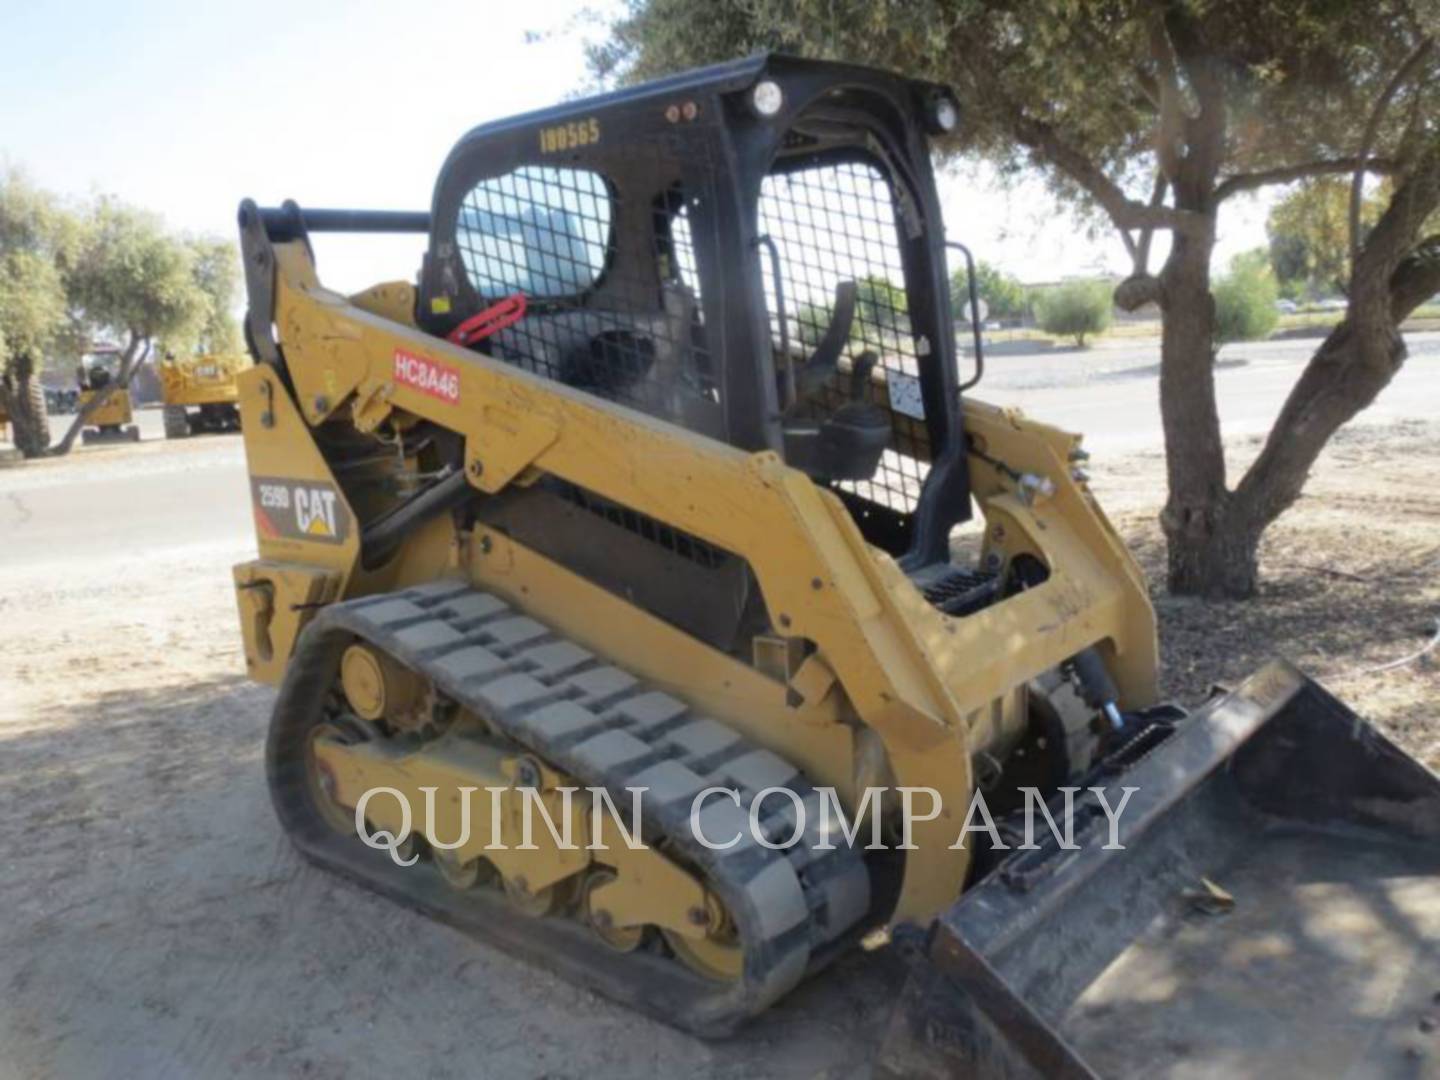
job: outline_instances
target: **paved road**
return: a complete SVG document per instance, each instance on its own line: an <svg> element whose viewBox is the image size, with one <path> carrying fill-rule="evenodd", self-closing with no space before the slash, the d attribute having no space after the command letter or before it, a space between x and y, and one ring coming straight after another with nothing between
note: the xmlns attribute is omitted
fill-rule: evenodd
<svg viewBox="0 0 1440 1080"><path fill-rule="evenodd" d="M76 448L71 458L30 462L0 470L0 550L9 564L62 562L108 552L143 558L167 548L251 537L251 524L242 441L238 435L207 436L168 445L162 438L158 410L137 412L143 439L141 443Z"/></svg>
<svg viewBox="0 0 1440 1080"><path fill-rule="evenodd" d="M248 536L250 528L241 440L238 436L207 436L172 445L163 444L159 410L137 411L144 441L140 446L78 448L75 461L34 464L0 471L0 548L9 560L49 560L83 554L98 545L132 547L138 551ZM1158 343L1115 340L1082 352L1063 350L1027 355L992 355L985 380L975 392L982 400L1022 406L1029 415L1086 434L1087 445L1098 452L1161 446L1157 383ZM1303 339L1233 345L1223 349L1216 385L1226 437L1266 432L1318 340ZM1354 423L1376 425L1408 417L1440 417L1440 331L1409 335L1410 358L1396 379Z"/></svg>
<svg viewBox="0 0 1440 1080"><path fill-rule="evenodd" d="M1158 395L1158 343L1114 340L1082 352L1067 350L1028 355L993 355L985 379L974 392L982 400L1022 406L1027 414L1067 429L1085 432L1087 446L1100 449L1135 449L1162 445ZM1320 339L1309 338L1225 346L1215 378L1223 431L1227 438L1267 432L1295 381ZM1371 407L1356 418L1355 424L1381 424L1404 418L1440 416L1440 332L1407 334L1410 356L1402 370Z"/></svg>

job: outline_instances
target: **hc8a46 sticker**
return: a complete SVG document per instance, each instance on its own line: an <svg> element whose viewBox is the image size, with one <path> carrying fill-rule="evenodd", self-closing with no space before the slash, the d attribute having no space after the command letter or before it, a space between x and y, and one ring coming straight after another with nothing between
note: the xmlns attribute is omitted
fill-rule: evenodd
<svg viewBox="0 0 1440 1080"><path fill-rule="evenodd" d="M252 481L252 498L257 531L262 539L292 539L334 544L341 544L350 535L351 521L349 512L335 485L325 482L298 480L292 478L254 477Z"/></svg>
<svg viewBox="0 0 1440 1080"><path fill-rule="evenodd" d="M396 348L393 357L393 376L395 381L449 404L458 404L460 397L460 374L458 369L434 360Z"/></svg>

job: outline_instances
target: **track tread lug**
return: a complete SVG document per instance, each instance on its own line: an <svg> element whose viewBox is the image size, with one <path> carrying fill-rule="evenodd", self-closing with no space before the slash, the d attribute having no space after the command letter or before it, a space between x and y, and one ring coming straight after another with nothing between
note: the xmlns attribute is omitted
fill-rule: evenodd
<svg viewBox="0 0 1440 1080"><path fill-rule="evenodd" d="M492 594L470 592L468 595L447 599L440 609L448 618L467 627L500 617L511 610L510 606Z"/></svg>
<svg viewBox="0 0 1440 1080"><path fill-rule="evenodd" d="M595 660L594 654L570 641L562 639L529 648L512 656L514 662L530 668L537 677L549 680L557 680L576 672Z"/></svg>
<svg viewBox="0 0 1440 1080"><path fill-rule="evenodd" d="M639 731L653 738L676 726L690 714L690 708L684 702L665 692L656 690L648 690L614 705L614 712L625 719Z"/></svg>
<svg viewBox="0 0 1440 1080"><path fill-rule="evenodd" d="M516 730L529 736L542 748L555 751L597 734L605 730L605 721L594 713L569 700L558 700L516 719Z"/></svg>
<svg viewBox="0 0 1440 1080"><path fill-rule="evenodd" d="M745 884L745 893L756 911L766 937L777 937L803 922L809 917L809 909L798 877L787 861L780 860L769 863Z"/></svg>
<svg viewBox="0 0 1440 1080"><path fill-rule="evenodd" d="M706 801L696 817L695 827L712 844L727 846L717 849L722 857L756 847L755 842L749 831L748 813L727 797L716 796ZM732 844L731 840L736 837L737 841Z"/></svg>
<svg viewBox="0 0 1440 1080"><path fill-rule="evenodd" d="M554 690L525 673L511 672L485 683L473 691L480 703L502 717L508 717L518 709L547 703L557 696Z"/></svg>
<svg viewBox="0 0 1440 1080"><path fill-rule="evenodd" d="M708 717L700 717L665 735L662 743L692 761L704 761L733 748L741 742L741 736L732 728Z"/></svg>
<svg viewBox="0 0 1440 1080"><path fill-rule="evenodd" d="M819 942L827 942L834 939L865 916L869 906L870 897L868 876L863 863L855 862L847 865L843 871L821 881L809 883L809 898L819 896L820 904L810 904L816 912L816 924L819 931Z"/></svg>
<svg viewBox="0 0 1440 1080"><path fill-rule="evenodd" d="M366 619L384 628L392 628L404 623L429 617L429 612L401 595L387 598L377 598L362 609Z"/></svg>
<svg viewBox="0 0 1440 1080"><path fill-rule="evenodd" d="M407 588L402 595L416 600L422 603L433 603L464 595L486 595L476 593L467 581L452 578L429 582Z"/></svg>
<svg viewBox="0 0 1440 1080"><path fill-rule="evenodd" d="M597 775L606 776L620 769L634 768L641 762L654 759L655 749L621 729L611 729L592 736L569 750L566 759L574 762L581 768L590 770Z"/></svg>
<svg viewBox="0 0 1440 1080"><path fill-rule="evenodd" d="M417 653L425 653L464 643L465 639L461 633L443 622L432 620L428 620L394 631L394 636L400 644Z"/></svg>
<svg viewBox="0 0 1440 1080"><path fill-rule="evenodd" d="M765 788L782 786L795 780L799 775L798 770L790 763L768 749L756 748L736 759L718 767L718 771L743 792L752 796Z"/></svg>
<svg viewBox="0 0 1440 1080"><path fill-rule="evenodd" d="M565 680L563 685L578 695L578 700L587 707L604 708L621 696L631 692L638 684L638 680L627 672L611 665L583 671Z"/></svg>
<svg viewBox="0 0 1440 1080"><path fill-rule="evenodd" d="M650 796L661 812L674 819L677 812L684 818L688 818L689 808L695 796L708 786L703 778L681 763L673 760L663 760L648 767L628 778L625 787L646 787L650 789Z"/></svg>
<svg viewBox="0 0 1440 1080"><path fill-rule="evenodd" d="M541 642L540 640L551 636L549 629L529 616L515 615L510 617L488 622L481 627L479 632L491 647L504 650L514 650L524 645Z"/></svg>
<svg viewBox="0 0 1440 1080"><path fill-rule="evenodd" d="M509 669L506 661L489 650L480 645L469 645L434 659L431 663L438 672L456 681L462 682L475 679L490 679Z"/></svg>

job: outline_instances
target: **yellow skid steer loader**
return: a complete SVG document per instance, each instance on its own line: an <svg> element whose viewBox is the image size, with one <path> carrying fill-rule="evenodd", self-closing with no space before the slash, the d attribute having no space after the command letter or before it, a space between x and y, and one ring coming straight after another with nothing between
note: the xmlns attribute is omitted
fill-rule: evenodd
<svg viewBox="0 0 1440 1080"><path fill-rule="evenodd" d="M119 350L112 346L98 346L83 355L77 370L78 407L83 409L98 397L104 398L88 416L80 437L84 444L115 442L137 442L140 438L140 431L134 420L131 394L127 386L114 386L120 361Z"/></svg>
<svg viewBox="0 0 1440 1080"><path fill-rule="evenodd" d="M961 108L945 88L859 67L762 55L474 129L449 154L426 212L240 207L251 353L239 392L260 556L234 571L249 674L278 687L266 765L280 823L315 862L674 1024L707 1036L731 1032L864 937L908 950L914 967L878 1065L899 1076L1359 1075L1435 1067L1416 1025L1440 988L1440 781L1298 672L1278 662L1191 714L1157 702L1155 621L1140 571L1086 487L1080 438L972 398L962 377L928 137L955 129ZM342 296L321 284L309 237L331 232L421 232L429 245L417 277ZM952 541L967 528L983 539L966 558Z"/></svg>

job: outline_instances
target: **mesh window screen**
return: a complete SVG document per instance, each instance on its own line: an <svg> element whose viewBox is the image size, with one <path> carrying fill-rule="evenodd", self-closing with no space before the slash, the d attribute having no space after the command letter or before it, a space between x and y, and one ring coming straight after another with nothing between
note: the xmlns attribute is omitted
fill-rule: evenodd
<svg viewBox="0 0 1440 1080"><path fill-rule="evenodd" d="M683 202L669 219L668 226L674 261L674 271L679 281L693 293L696 303L697 319L703 319L702 295L688 203Z"/></svg>
<svg viewBox="0 0 1440 1080"><path fill-rule="evenodd" d="M681 422L719 400L710 379L696 292L690 197L673 184L654 194L648 187L628 201L624 187L588 170L524 166L504 175L481 181L463 200L457 225L456 246L471 284L485 303L523 292L529 302L525 318L487 339L483 347L498 358L557 381ZM625 176L666 176L666 166L658 159L649 170L641 168L637 148Z"/></svg>
<svg viewBox="0 0 1440 1080"><path fill-rule="evenodd" d="M919 400L916 348L908 317L905 283L892 190L887 176L871 162L851 161L768 175L762 183L757 225L777 244L789 322L788 337L795 357L807 356L823 338L831 320L837 284L852 280L857 285L857 304L844 356L852 359L869 350L876 356L875 370L887 383L875 388L882 403ZM890 446L872 480L840 482L839 486L868 501L905 514L913 510L926 472L923 423L897 411ZM774 344L778 351L781 339L774 284L768 260L761 260ZM811 415L829 412L845 400L844 382L838 382L806 405Z"/></svg>

